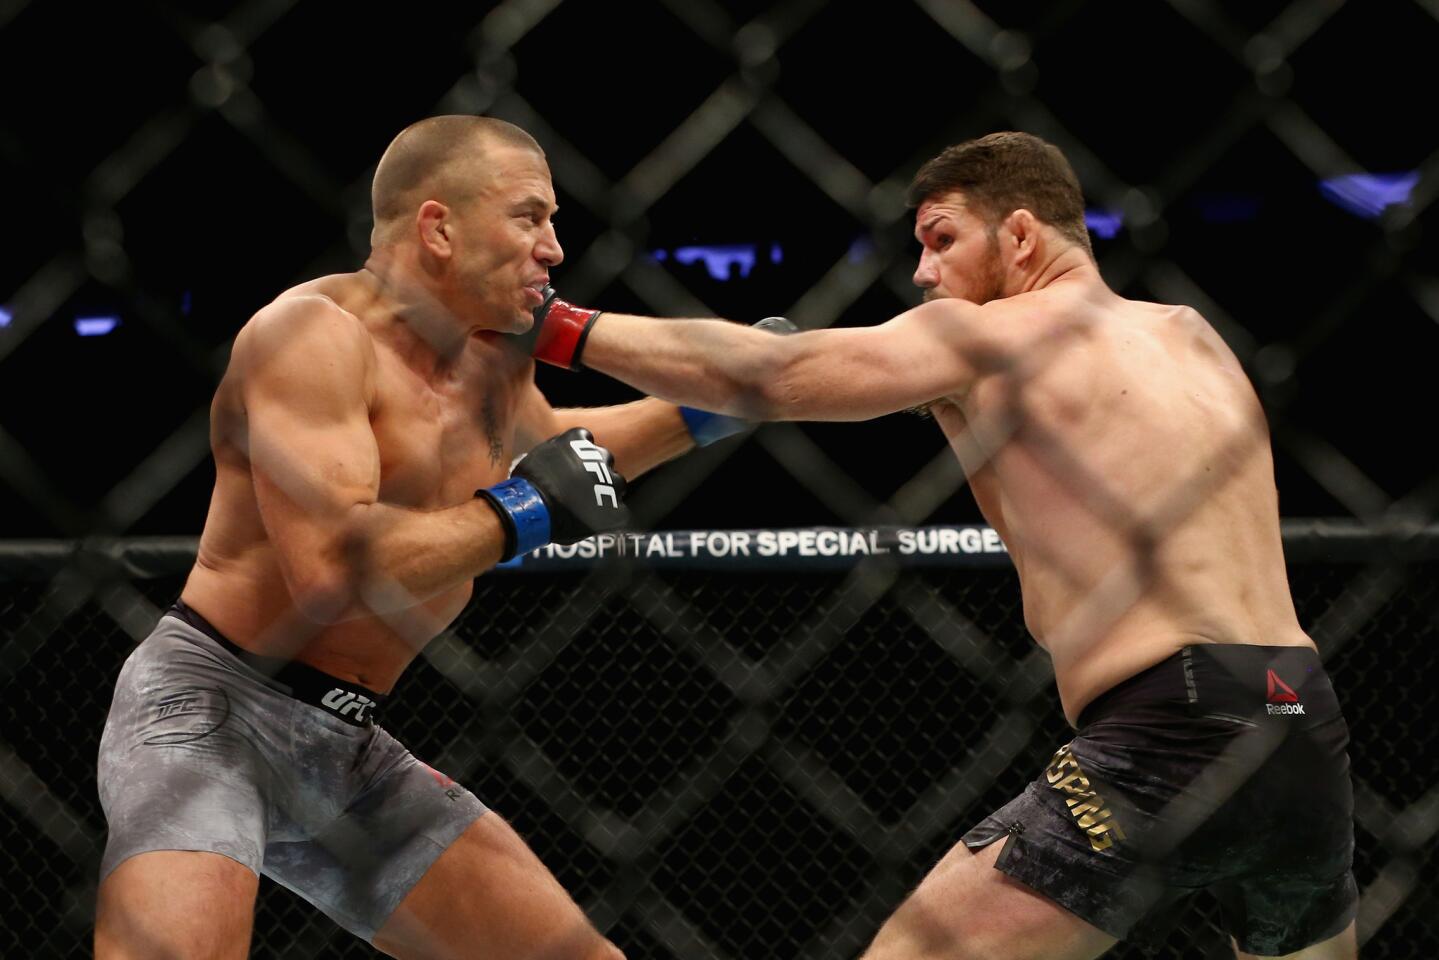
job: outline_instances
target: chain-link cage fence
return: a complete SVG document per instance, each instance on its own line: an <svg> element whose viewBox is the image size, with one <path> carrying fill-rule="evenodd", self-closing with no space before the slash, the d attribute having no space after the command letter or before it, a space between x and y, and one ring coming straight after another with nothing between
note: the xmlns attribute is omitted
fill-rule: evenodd
<svg viewBox="0 0 1439 960"><path fill-rule="evenodd" d="M734 533L653 534L665 546L627 561L552 558L481 579L470 611L432 645L397 687L386 725L420 757L466 785L512 822L596 922L632 958L844 957L856 955L906 893L962 832L1023 788L1071 734L1055 698L1047 658L1033 647L1019 613L1017 580L999 544L974 528L916 530L905 555L895 530L830 531L828 542L813 531L748 531L754 546L770 535L770 557L734 551ZM16 546L5 550L0 622L8 637L0 687L1 876L11 896L0 947L5 956L71 956L85 951L105 826L95 792L94 757L118 667L173 597L193 556L186 541L129 541L72 552L58 544ZM1359 933L1366 957L1419 960L1439 950L1433 883L1439 816L1439 739L1433 730L1439 529L1398 541L1333 524L1304 524L1289 530L1290 575L1302 621L1320 644L1350 724L1356 796ZM255 955L273 957L371 956L375 954L290 893L265 882L256 919ZM1161 947L1120 946L1113 956L1204 957L1228 955L1213 903L1200 896Z"/></svg>
<svg viewBox="0 0 1439 960"><path fill-rule="evenodd" d="M1362 936L1374 956L1432 956L1433 755L1429 747L1433 556L1386 553L1394 534L1432 519L1439 485L1432 443L1393 445L1377 427L1409 409L1405 429L1423 430L1439 310L1433 238L1422 232L1439 184L1439 156L1431 125L1398 123L1385 109L1404 92L1424 89L1439 16L1433 1L1098 4L922 0L884 5L657 0L616 12L570 0L512 0L474 10L392 11L383 31L356 26L320 4L265 0L209 8L94 9L82 31L62 4L0 3L0 73L12 89L34 89L35 52L60 39L90 98L85 124L61 123L47 90L17 102L0 131L0 162L13 181L53 187L14 191L12 216L38 231L7 258L0 324L0 495L9 537L194 532L211 487L206 406L239 324L280 289L322 273L354 269L367 248L372 163L394 131L424 114L482 113L519 123L543 144L564 211L562 292L577 301L668 316L789 314L807 329L876 321L915 303L913 245L902 190L918 164L946 144L999 128L1027 129L1060 146L1084 183L1100 270L1123 295L1196 306L1244 362L1270 417L1281 497L1290 513L1356 515L1381 539L1351 556L1290 559L1303 620L1324 649L1355 731ZM475 607L402 680L393 724L413 749L511 817L598 923L633 956L829 956L853 953L962 826L1018 789L1065 736L1043 656L1027 647L1011 573L1002 566L944 570L869 563L841 571L737 566L709 572L627 565L482 577ZM90 918L100 822L89 771L116 667L179 585L176 546L136 543L121 552L18 548L3 614L3 786L9 955L73 953ZM880 425L769 426L747 440L702 450L646 479L632 499L641 526L918 523L975 519L961 469L931 424L894 418ZM359 950L286 894L264 889L260 949L285 957ZM539 382L556 402L593 404L628 395L590 373L564 379L544 370ZM1220 948L1201 904L1164 955L1201 956ZM1161 519L1180 525L1209 493L1181 477ZM64 369L81 402L50 408L55 370ZM1106 518L1129 531L1138 520L1116 497ZM395 68L405 44L431 52L412 68ZM203 244L169 229L205 222ZM877 643L893 675L872 670Z"/></svg>
<svg viewBox="0 0 1439 960"><path fill-rule="evenodd" d="M1280 487L1293 516L1431 513L1435 496L1432 450L1394 451L1371 426L1433 403L1424 389L1439 318L1434 239L1422 229L1439 183L1439 144L1431 125L1404 121L1404 97L1427 86L1428 54L1439 40L1433 0L1370 4L1301 0L1235 4L1192 0L1136 5L919 0L882 6L798 0L648 0L619 10L556 0L388 10L382 24L295 0L89 9L79 30L66 4L0 4L0 76L18 96L0 127L0 168L17 188L6 197L13 220L34 225L0 268L0 500L10 536L191 532L210 491L205 410L238 326L279 291L324 273L355 269L368 250L370 175L389 137L422 115L477 112L519 123L545 147L562 207L560 290L572 301L667 316L788 314L806 328L877 321L915 303L913 226L902 200L911 173L944 145L1000 128L1027 130L1057 144L1073 162L1089 200L1097 260L1109 284L1126 296L1193 305L1225 336L1261 390L1273 427ZM673 526L872 522L900 478L916 477L890 522L977 521L957 473L927 461L943 451L932 429L892 424L848 428L848 444L821 430L786 430L673 471L643 518ZM771 516L696 509L687 494L733 477L718 465L732 458L734 472L777 477L782 495ZM540 373L542 387L557 403L590 405L625 395L603 377ZM82 124L56 86L34 83L61 49L66 73L89 99ZM72 409L37 405L57 368L86 389ZM202 215L203 241L173 231Z"/></svg>

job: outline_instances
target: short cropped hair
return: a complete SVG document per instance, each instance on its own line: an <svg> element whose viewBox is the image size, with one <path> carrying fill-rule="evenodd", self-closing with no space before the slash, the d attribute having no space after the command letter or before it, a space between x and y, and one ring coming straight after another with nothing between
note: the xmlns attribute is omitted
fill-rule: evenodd
<svg viewBox="0 0 1439 960"><path fill-rule="evenodd" d="M919 168L906 195L911 208L958 190L970 210L992 227L1021 207L1085 250L1092 252L1084 215L1084 201L1076 173L1059 149L1042 139L1024 132L998 132L949 147Z"/></svg>
<svg viewBox="0 0 1439 960"><path fill-rule="evenodd" d="M374 221L372 246L381 246L395 241L420 205L429 198L456 205L472 194L478 182L476 173L483 170L485 148L493 142L532 150L544 156L539 144L521 128L500 119L463 115L430 117L412 124L399 133L384 152L376 168L371 190Z"/></svg>

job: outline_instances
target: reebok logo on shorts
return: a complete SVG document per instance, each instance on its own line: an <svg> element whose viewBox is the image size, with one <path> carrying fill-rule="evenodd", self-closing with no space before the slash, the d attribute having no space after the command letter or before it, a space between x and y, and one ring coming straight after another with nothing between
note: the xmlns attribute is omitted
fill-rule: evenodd
<svg viewBox="0 0 1439 960"><path fill-rule="evenodd" d="M1096 792L1071 751L1069 745L1065 745L1056 752L1046 770L1046 778L1051 787L1066 794L1065 802L1078 827L1085 832L1094 851L1101 852L1111 847L1115 841L1127 839L1124 832L1103 799Z"/></svg>
<svg viewBox="0 0 1439 960"><path fill-rule="evenodd" d="M1272 716L1281 715L1305 715L1304 707L1295 691L1280 678L1272 668L1267 673L1267 713Z"/></svg>
<svg viewBox="0 0 1439 960"><path fill-rule="evenodd" d="M436 781L445 794L452 802L460 799L461 795L454 780L429 765L419 761L419 765L425 769Z"/></svg>

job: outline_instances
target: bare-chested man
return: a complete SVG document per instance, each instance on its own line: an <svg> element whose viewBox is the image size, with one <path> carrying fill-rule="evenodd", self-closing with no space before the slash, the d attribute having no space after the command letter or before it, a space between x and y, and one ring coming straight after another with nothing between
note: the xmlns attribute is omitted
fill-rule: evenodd
<svg viewBox="0 0 1439 960"><path fill-rule="evenodd" d="M950 148L921 168L910 191L922 253L915 279L927 302L877 327L815 331L777 339L717 320L671 321L566 309L546 314L535 356L564 366L582 362L666 399L752 419L858 420L927 405L963 465L984 515L1005 539L1020 577L1027 627L1052 657L1062 706L1078 734L1021 795L968 832L881 930L867 958L1086 958L1098 956L1122 937L1141 937L1195 889L1214 890L1240 955L1354 957L1351 796L1345 725L1313 644L1297 622L1282 555L1275 483L1264 413L1239 363L1205 320L1190 308L1124 300L1103 283L1089 247L1078 179L1057 149L1027 134L999 133Z"/></svg>
<svg viewBox="0 0 1439 960"><path fill-rule="evenodd" d="M441 116L410 126L389 146L375 173L373 253L361 271L305 282L259 311L240 332L211 410L217 481L195 564L178 603L130 658L120 676L100 752L99 786L110 829L98 902L96 953L103 958L247 957L259 871L297 892L347 929L395 956L566 960L620 957L509 826L463 787L419 762L376 723L385 695L422 647L466 607L474 578L502 560L554 540L566 543L624 522L622 474L631 477L693 446L691 426L715 437L725 422L654 399L603 409L555 410L534 387L533 362L511 334L528 331L553 267L563 258L551 218L557 207L544 154L526 133L499 120Z"/></svg>

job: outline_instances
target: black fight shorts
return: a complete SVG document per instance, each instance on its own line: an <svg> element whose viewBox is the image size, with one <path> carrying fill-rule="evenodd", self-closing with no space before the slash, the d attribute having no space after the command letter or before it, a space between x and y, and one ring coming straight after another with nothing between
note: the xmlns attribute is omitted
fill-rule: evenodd
<svg viewBox="0 0 1439 960"><path fill-rule="evenodd" d="M1282 956L1337 935L1354 919L1358 893L1352 874L1353 834L1347 727L1318 655L1307 647L1207 644L1192 646L1106 691L1082 711L1077 735L1021 794L963 836L972 850L1008 837L995 867L1115 938L1155 939L1192 894L1208 888L1220 901L1225 926L1244 952Z"/></svg>

